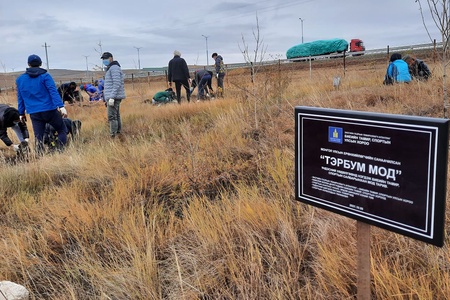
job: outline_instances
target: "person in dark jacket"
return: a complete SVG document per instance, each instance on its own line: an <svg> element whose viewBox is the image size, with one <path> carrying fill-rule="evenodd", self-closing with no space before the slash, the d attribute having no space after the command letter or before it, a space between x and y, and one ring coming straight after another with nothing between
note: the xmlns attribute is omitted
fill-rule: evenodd
<svg viewBox="0 0 450 300"><path fill-rule="evenodd" d="M19 141L23 145L28 144L29 132L25 122L20 121L20 115L17 109L5 104L0 104L0 139L4 142L6 146L10 147L17 152L20 148L20 144L14 144L8 136L7 132L7 128L11 128L15 133Z"/></svg>
<svg viewBox="0 0 450 300"><path fill-rule="evenodd" d="M411 55L406 55L403 59L408 65L410 74L414 79L427 81L430 76L431 76L431 72L425 62Z"/></svg>
<svg viewBox="0 0 450 300"><path fill-rule="evenodd" d="M168 83L170 88L173 82L175 82L175 85L177 100L180 105L181 102L181 86L185 87L187 101L190 102L190 83L191 81L188 67L186 61L181 57L181 53L175 49L174 53L174 57L169 61L168 66Z"/></svg>
<svg viewBox="0 0 450 300"><path fill-rule="evenodd" d="M206 93L206 98L214 99L214 89L212 88L212 84L213 72L208 70L207 72L208 72L211 77L211 79L207 80L207 82L204 86L203 84L204 89L204 93ZM194 74L194 79L192 80L191 87L190 92L191 90L191 96L193 92L198 85L197 80L197 72L199 71L195 71Z"/></svg>
<svg viewBox="0 0 450 300"><path fill-rule="evenodd" d="M57 89L53 79L46 69L40 68L42 61L39 56L33 54L28 57L28 67L25 73L19 76L16 80L18 103L18 109L21 121L26 121L25 112L29 114L31 119L36 142L36 153L41 156L45 151L43 142L45 127L47 123L51 124L57 131L59 136L58 145L58 149L62 151L67 141L66 128L63 121L63 117L67 117L67 111Z"/></svg>
<svg viewBox="0 0 450 300"><path fill-rule="evenodd" d="M58 149L57 146L59 137L58 133L51 125L47 123L45 127L44 142L48 147L49 152L53 152ZM64 118L63 120L66 128L66 132L69 140L69 136L74 141L79 135L81 130L82 122L79 120L72 120L68 118Z"/></svg>
<svg viewBox="0 0 450 300"><path fill-rule="evenodd" d="M68 82L70 83L65 83L61 84L58 88L58 91L61 97L63 102L67 101L70 105L76 101L81 101L81 96L77 90L76 91L77 86L75 82Z"/></svg>
<svg viewBox="0 0 450 300"><path fill-rule="evenodd" d="M222 56L217 54L218 53L214 53L213 52L212 57L215 61L215 68L217 81L218 85L217 92L217 96L222 97L223 97L224 87L225 68L224 65Z"/></svg>
<svg viewBox="0 0 450 300"><path fill-rule="evenodd" d="M195 83L198 87L198 91L197 98L198 100L202 99L202 100L206 99L206 95L204 94L208 94L208 87L212 90L212 75L213 75L212 71L209 71L205 69L201 69L194 72L194 79Z"/></svg>

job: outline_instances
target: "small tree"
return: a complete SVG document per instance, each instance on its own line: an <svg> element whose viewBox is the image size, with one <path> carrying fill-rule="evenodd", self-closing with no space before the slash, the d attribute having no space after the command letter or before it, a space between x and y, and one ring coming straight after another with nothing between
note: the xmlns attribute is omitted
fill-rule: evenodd
<svg viewBox="0 0 450 300"><path fill-rule="evenodd" d="M94 48L94 49L98 54L99 52L100 57L103 53L101 39L98 44L99 48L100 49ZM102 63L101 65L101 71L104 71L105 69Z"/></svg>
<svg viewBox="0 0 450 300"><path fill-rule="evenodd" d="M243 55L245 62L249 65L251 74L251 81L253 85L253 91L249 92L254 100L254 104L255 126L257 130L258 128L257 103L258 99L256 95L255 80L256 75L259 69L262 64L267 48L268 47L264 45L263 40L260 35L260 31L259 20L256 13L256 29L251 30L255 41L255 49L252 51L249 50L249 45L246 41L244 36L242 33L242 45L238 44L240 50Z"/></svg>
<svg viewBox="0 0 450 300"><path fill-rule="evenodd" d="M446 84L446 72L449 61L448 60L449 56L450 20L449 11L450 1L446 0L427 0L428 8L433 21L436 27L437 27L441 34L443 48L442 49L442 57L443 79L443 89L444 111L444 118L448 118L447 110L448 106L448 98ZM424 26L431 41L433 41L426 24L422 7L420 0L415 0L416 3L418 3Z"/></svg>
<svg viewBox="0 0 450 300"><path fill-rule="evenodd" d="M252 32L255 42L255 48L251 53L249 50L249 45L246 41L244 36L242 33L242 46L238 45L246 63L249 64L251 72L251 80L254 84L255 77L257 72L263 61L267 50L267 46L263 44L263 40L260 35L260 31L259 20L256 13L256 32L253 28Z"/></svg>

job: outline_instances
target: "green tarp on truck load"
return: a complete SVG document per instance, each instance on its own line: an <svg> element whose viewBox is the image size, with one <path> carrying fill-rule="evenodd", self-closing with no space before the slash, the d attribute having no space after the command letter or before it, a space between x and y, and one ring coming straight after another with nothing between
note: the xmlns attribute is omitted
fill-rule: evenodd
<svg viewBox="0 0 450 300"><path fill-rule="evenodd" d="M343 39L331 39L329 40L319 40L311 42L296 45L290 48L286 53L287 59L291 59L301 57L315 56L320 55L324 55L337 52L342 52L348 50L348 42Z"/></svg>

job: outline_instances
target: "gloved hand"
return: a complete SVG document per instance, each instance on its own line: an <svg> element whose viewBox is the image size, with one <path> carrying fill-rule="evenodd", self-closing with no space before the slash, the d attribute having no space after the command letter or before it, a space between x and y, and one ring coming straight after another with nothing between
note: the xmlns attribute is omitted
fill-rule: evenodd
<svg viewBox="0 0 450 300"><path fill-rule="evenodd" d="M115 99L111 98L108 100L108 105L110 106L114 106L114 100Z"/></svg>
<svg viewBox="0 0 450 300"><path fill-rule="evenodd" d="M19 151L20 147L19 149L19 145L17 145L13 144L12 146L14 151L16 152Z"/></svg>
<svg viewBox="0 0 450 300"><path fill-rule="evenodd" d="M59 110L60 113L63 118L66 118L67 116L67 109L66 111L65 107L60 107Z"/></svg>
<svg viewBox="0 0 450 300"><path fill-rule="evenodd" d="M217 72L216 76L217 80L219 78L219 74Z"/></svg>
<svg viewBox="0 0 450 300"><path fill-rule="evenodd" d="M27 122L26 115L20 115L19 118L20 122L24 123Z"/></svg>

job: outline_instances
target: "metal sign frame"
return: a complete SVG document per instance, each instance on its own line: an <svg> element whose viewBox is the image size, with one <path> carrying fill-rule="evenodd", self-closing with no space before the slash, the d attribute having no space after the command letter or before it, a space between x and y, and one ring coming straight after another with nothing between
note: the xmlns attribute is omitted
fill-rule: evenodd
<svg viewBox="0 0 450 300"><path fill-rule="evenodd" d="M295 170L296 182L295 187L296 199L302 202L441 247L443 246L447 176L449 120L445 119L352 111L306 107L295 107L296 132L295 145L296 155Z"/></svg>

